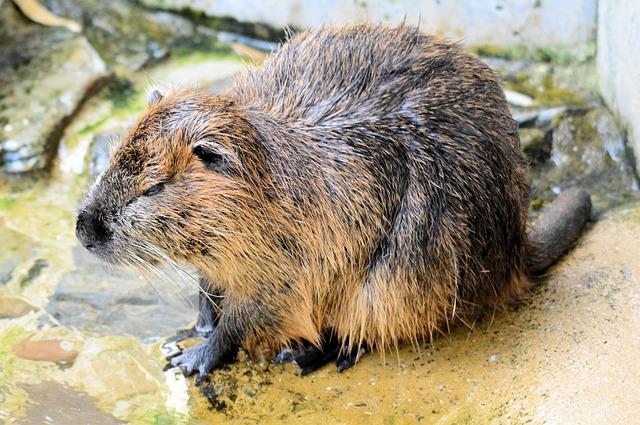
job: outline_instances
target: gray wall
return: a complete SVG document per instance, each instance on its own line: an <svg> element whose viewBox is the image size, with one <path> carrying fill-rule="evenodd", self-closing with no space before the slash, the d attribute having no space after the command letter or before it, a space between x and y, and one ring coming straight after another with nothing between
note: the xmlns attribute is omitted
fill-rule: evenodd
<svg viewBox="0 0 640 425"><path fill-rule="evenodd" d="M599 76L600 90L609 107L617 114L628 129L628 139L635 152L637 168L640 173L640 0L599 0L598 11L597 62Z"/></svg>
<svg viewBox="0 0 640 425"><path fill-rule="evenodd" d="M370 0L320 0L316 1L280 0L142 0L145 4L171 8L190 7L214 16L231 16L241 21L264 22L277 27L292 26L302 29L314 27L326 23L367 21L390 23L400 23L403 19L412 24L420 24L425 30L456 39L463 39L467 44L508 46L524 44L528 46L581 46L595 36L597 0L566 0L562 1L540 0Z"/></svg>

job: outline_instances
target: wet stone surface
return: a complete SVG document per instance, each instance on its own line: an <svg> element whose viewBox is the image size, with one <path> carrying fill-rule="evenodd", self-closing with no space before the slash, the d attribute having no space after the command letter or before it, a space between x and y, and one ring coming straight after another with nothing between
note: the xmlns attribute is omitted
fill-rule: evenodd
<svg viewBox="0 0 640 425"><path fill-rule="evenodd" d="M113 425L122 424L122 421L103 411L97 405L97 400L87 394L70 387L60 384L54 381L47 381L37 384L26 384L21 386L33 404L26 407L26 419L16 421L17 424L46 424L81 423L107 425ZM58 408L65 405L64 410Z"/></svg>
<svg viewBox="0 0 640 425"><path fill-rule="evenodd" d="M532 143L528 146L530 156L538 160L537 165L531 169L534 194L535 198L548 200L555 193L566 188L576 186L585 188L591 192L596 210L600 212L631 199L637 198L638 181L632 161L632 156L626 145L624 133L619 129L611 113L601 106L591 108L571 109L556 114L553 118L553 123L543 137L538 132L537 146L534 150Z"/></svg>
<svg viewBox="0 0 640 425"><path fill-rule="evenodd" d="M72 116L83 101L101 82L107 75L105 65L93 48L82 35L75 34L65 28L49 28L26 22L10 2L2 0L0 6L5 35L0 50L0 168L12 174L47 169L57 148L60 136Z"/></svg>
<svg viewBox="0 0 640 425"><path fill-rule="evenodd" d="M11 280L17 267L26 262L30 256L34 242L21 234L6 227L5 223L0 218L0 246L4 249L0 249L0 288ZM0 198L0 202L4 202L7 206L16 202L14 197L10 193L4 198Z"/></svg>
<svg viewBox="0 0 640 425"><path fill-rule="evenodd" d="M25 301L20 298L12 297L0 297L0 319L9 319L23 316L29 313L33 312L38 309Z"/></svg>
<svg viewBox="0 0 640 425"><path fill-rule="evenodd" d="M134 2L123 0L105 2L90 0L47 0L42 3L57 15L82 23L83 30L89 41L104 59L109 68L118 72L118 67L123 67L130 71L136 71L165 57L175 48L193 48L206 46L211 50L217 47L215 33L204 27L199 26L175 14L164 12L151 12L140 7Z"/></svg>
<svg viewBox="0 0 640 425"><path fill-rule="evenodd" d="M77 245L73 251L75 270L64 273L45 309L60 324L72 328L112 335L132 336L144 340L165 337L187 326L196 319L197 291L184 291L185 302L190 302L191 308L181 304L175 289L166 288L166 280L176 277L168 274L151 277L147 280L131 271L127 272L107 268L96 263L87 251ZM164 293L165 301L158 295Z"/></svg>

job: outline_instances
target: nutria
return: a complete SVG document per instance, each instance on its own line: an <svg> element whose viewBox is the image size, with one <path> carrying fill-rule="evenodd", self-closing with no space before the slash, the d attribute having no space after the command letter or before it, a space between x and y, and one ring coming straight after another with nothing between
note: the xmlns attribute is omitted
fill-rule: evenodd
<svg viewBox="0 0 640 425"><path fill-rule="evenodd" d="M339 371L354 365L363 347L384 349L403 341L419 344L459 323L471 325L484 312L502 308L521 298L531 286L526 276L543 271L571 245L590 214L590 197L578 189L565 192L538 226L527 232L529 187L527 163L520 148L517 125L510 115L498 76L480 60L457 45L406 26L388 27L365 24L342 27L325 26L288 41L259 68L246 70L222 97L189 90L151 95L150 108L113 150L109 167L90 189L78 212L76 235L85 247L108 262L150 266L167 261L190 263L201 272L202 303L197 328L207 339L170 360L188 374L199 372L199 379L233 359L239 348L267 344L273 347L290 347L304 374L336 357Z"/></svg>

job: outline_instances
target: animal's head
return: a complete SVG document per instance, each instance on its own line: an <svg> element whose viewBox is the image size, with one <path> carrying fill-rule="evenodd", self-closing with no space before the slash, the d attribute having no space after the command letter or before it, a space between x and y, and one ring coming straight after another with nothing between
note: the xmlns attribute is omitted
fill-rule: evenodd
<svg viewBox="0 0 640 425"><path fill-rule="evenodd" d="M151 96L149 109L126 135L112 148L109 166L89 190L78 211L76 234L79 241L87 249L108 262L130 264L144 267L168 260L178 261L202 257L214 263L217 256L225 255L223 247L230 237L238 238L239 224L246 222L245 212L256 197L255 187L263 159L255 144L257 140L253 129L230 99L193 92L176 92L163 97L155 91Z"/></svg>

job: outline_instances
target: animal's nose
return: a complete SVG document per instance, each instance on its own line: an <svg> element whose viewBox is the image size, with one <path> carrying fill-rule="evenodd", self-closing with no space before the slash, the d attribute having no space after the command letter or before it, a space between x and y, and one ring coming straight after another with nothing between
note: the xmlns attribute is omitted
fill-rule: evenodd
<svg viewBox="0 0 640 425"><path fill-rule="evenodd" d="M79 242L88 250L92 252L96 252L101 247L105 245L111 238L111 233L105 225L104 219L98 211L86 210L80 210L76 222L76 236Z"/></svg>

